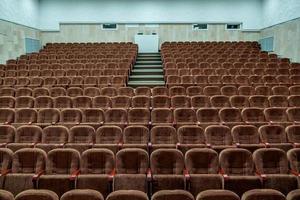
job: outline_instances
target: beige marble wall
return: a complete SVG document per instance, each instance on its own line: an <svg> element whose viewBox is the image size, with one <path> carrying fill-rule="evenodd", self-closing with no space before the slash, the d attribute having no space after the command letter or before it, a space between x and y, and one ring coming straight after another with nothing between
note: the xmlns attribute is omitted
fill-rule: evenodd
<svg viewBox="0 0 300 200"><path fill-rule="evenodd" d="M43 44L46 44L48 42L96 42L103 41L107 42L116 41L134 41L134 35L140 32L147 34L154 32L158 33L160 38L160 43L167 41L238 41L254 41L258 40L260 35L259 31L253 32L246 32L238 30L236 31L229 30L225 30L225 24L212 24L208 26L208 30L203 30L199 31L192 30L192 24L161 24L157 27L148 27L144 25L140 25L137 27L130 27L123 24L118 25L118 30L112 31L102 30L100 24L61 24L59 31L50 32L44 31L41 32L41 39Z"/></svg>
<svg viewBox="0 0 300 200"><path fill-rule="evenodd" d="M274 52L283 57L286 57L291 58L293 62L300 62L300 19L295 19L297 20L294 20L277 25L261 30L261 38L274 37Z"/></svg>
<svg viewBox="0 0 300 200"><path fill-rule="evenodd" d="M0 63L4 63L9 59L14 59L21 55L25 53L25 38L41 39L40 38L40 31L36 29L31 28L6 21L0 20Z"/></svg>

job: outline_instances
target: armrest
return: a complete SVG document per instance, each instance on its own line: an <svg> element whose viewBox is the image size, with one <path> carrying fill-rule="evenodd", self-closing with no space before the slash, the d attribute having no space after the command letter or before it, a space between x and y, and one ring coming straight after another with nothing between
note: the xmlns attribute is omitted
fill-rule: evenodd
<svg viewBox="0 0 300 200"><path fill-rule="evenodd" d="M57 123L55 122L51 122L51 125L55 125Z"/></svg>
<svg viewBox="0 0 300 200"><path fill-rule="evenodd" d="M6 125L10 124L7 120L4 124Z"/></svg>
<svg viewBox="0 0 300 200"><path fill-rule="evenodd" d="M296 176L299 176L300 178L300 174L297 172L293 170L290 170L290 173Z"/></svg>
<svg viewBox="0 0 300 200"><path fill-rule="evenodd" d="M177 144L176 142L176 149L178 149L181 145L182 144L178 142Z"/></svg>
<svg viewBox="0 0 300 200"><path fill-rule="evenodd" d="M7 170L1 171L0 176L1 177L6 175L12 171L9 169Z"/></svg>
<svg viewBox="0 0 300 200"><path fill-rule="evenodd" d="M265 147L268 148L270 147L270 143L266 142L264 142Z"/></svg>
<svg viewBox="0 0 300 200"><path fill-rule="evenodd" d="M117 145L119 149L121 149L123 145L123 142L119 142Z"/></svg>
<svg viewBox="0 0 300 200"><path fill-rule="evenodd" d="M109 174L108 178L109 182L112 182L116 173L115 169L114 168L110 174Z"/></svg>
<svg viewBox="0 0 300 200"><path fill-rule="evenodd" d="M221 174L224 179L224 180L229 179L229 175L225 173L223 169L220 169L219 173Z"/></svg>
<svg viewBox="0 0 300 200"><path fill-rule="evenodd" d="M267 176L266 174L259 173L261 172L256 171L256 175L257 175L263 180L264 180L268 177Z"/></svg>
<svg viewBox="0 0 300 200"><path fill-rule="evenodd" d="M212 148L211 144L208 143L206 144L207 148Z"/></svg>
<svg viewBox="0 0 300 200"><path fill-rule="evenodd" d="M28 122L28 125L32 125L32 122Z"/></svg>
<svg viewBox="0 0 300 200"><path fill-rule="evenodd" d="M72 181L76 181L75 180L80 173L80 170L78 170L74 171L70 176L70 180Z"/></svg>
<svg viewBox="0 0 300 200"><path fill-rule="evenodd" d="M150 167L147 171L147 180L148 182L152 181L152 173Z"/></svg>
<svg viewBox="0 0 300 200"><path fill-rule="evenodd" d="M236 143L236 147L240 148L238 147L240 147L240 143Z"/></svg>
<svg viewBox="0 0 300 200"><path fill-rule="evenodd" d="M187 181L191 180L190 179L190 175L187 169L185 169L184 172L184 176Z"/></svg>
<svg viewBox="0 0 300 200"><path fill-rule="evenodd" d="M43 170L39 172L38 173L33 175L32 180L33 181L37 181L38 178L46 172Z"/></svg>

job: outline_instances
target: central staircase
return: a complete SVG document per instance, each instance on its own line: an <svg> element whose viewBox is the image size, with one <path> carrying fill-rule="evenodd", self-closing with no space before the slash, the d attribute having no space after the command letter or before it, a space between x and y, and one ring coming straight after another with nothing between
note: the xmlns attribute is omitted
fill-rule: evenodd
<svg viewBox="0 0 300 200"><path fill-rule="evenodd" d="M130 74L128 82L128 86L131 87L137 87L144 86L151 87L160 86L164 86L165 84L163 69L162 64L161 57L160 53L139 53L135 64Z"/></svg>

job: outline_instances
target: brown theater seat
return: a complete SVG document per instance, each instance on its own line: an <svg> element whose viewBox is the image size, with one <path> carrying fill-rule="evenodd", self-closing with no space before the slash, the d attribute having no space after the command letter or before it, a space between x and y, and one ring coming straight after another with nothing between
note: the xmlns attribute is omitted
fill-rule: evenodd
<svg viewBox="0 0 300 200"><path fill-rule="evenodd" d="M159 191L153 194L151 199L154 200L194 200L194 198L192 194L186 191L182 190L161 190L163 191Z"/></svg>
<svg viewBox="0 0 300 200"><path fill-rule="evenodd" d="M77 189L75 190L74 190L67 192L62 195L61 200L80 200L84 199L87 200L104 200L104 199L101 193L97 191L89 189Z"/></svg>
<svg viewBox="0 0 300 200"><path fill-rule="evenodd" d="M184 189L184 185L185 179L183 174L184 166L184 157L182 153L178 150L174 149L158 149L153 152L152 153L150 157L150 164L152 176L152 192L154 193L160 190L167 190Z"/></svg>
<svg viewBox="0 0 300 200"><path fill-rule="evenodd" d="M4 189L11 192L15 196L21 192L28 189L32 189L36 186L34 181L34 177L39 175L44 172L46 164L46 159L47 155L43 150L39 149L28 148L24 148L17 151L13 154L12 171L5 176L5 182L3 188Z"/></svg>
<svg viewBox="0 0 300 200"><path fill-rule="evenodd" d="M259 199L268 200L286 200L285 195L278 191L273 189L256 189L252 190L245 192L242 198L242 200L255 200Z"/></svg>
<svg viewBox="0 0 300 200"><path fill-rule="evenodd" d="M240 200L239 196L233 192L226 190L207 190L202 192L197 195L196 200L214 200L218 199L231 200Z"/></svg>
<svg viewBox="0 0 300 200"><path fill-rule="evenodd" d="M106 200L138 200L148 200L146 193L140 191L130 190L118 190L120 191L115 191L109 194Z"/></svg>
<svg viewBox="0 0 300 200"><path fill-rule="evenodd" d="M49 190L40 190L30 189L25 191L24 191L15 196L15 200L37 200L41 199L46 200L59 200L59 199L58 195L54 192Z"/></svg>
<svg viewBox="0 0 300 200"><path fill-rule="evenodd" d="M109 149L115 153L121 148L121 146L123 139L122 129L120 127L112 125L107 125L99 127L96 131L95 142L95 143L93 147L96 148L105 148Z"/></svg>
<svg viewBox="0 0 300 200"><path fill-rule="evenodd" d="M112 151L105 149L90 149L83 152L81 158L81 162L80 173L78 176L76 186L77 189L92 189L97 191L101 193L105 198L109 193L111 188L112 180L111 176L115 167L115 157Z"/></svg>

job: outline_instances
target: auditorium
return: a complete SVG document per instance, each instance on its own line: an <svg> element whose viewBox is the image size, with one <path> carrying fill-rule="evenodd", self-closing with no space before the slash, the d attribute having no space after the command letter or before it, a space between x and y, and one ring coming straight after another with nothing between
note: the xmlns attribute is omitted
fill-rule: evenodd
<svg viewBox="0 0 300 200"><path fill-rule="evenodd" d="M0 200L300 200L300 0L0 0Z"/></svg>

